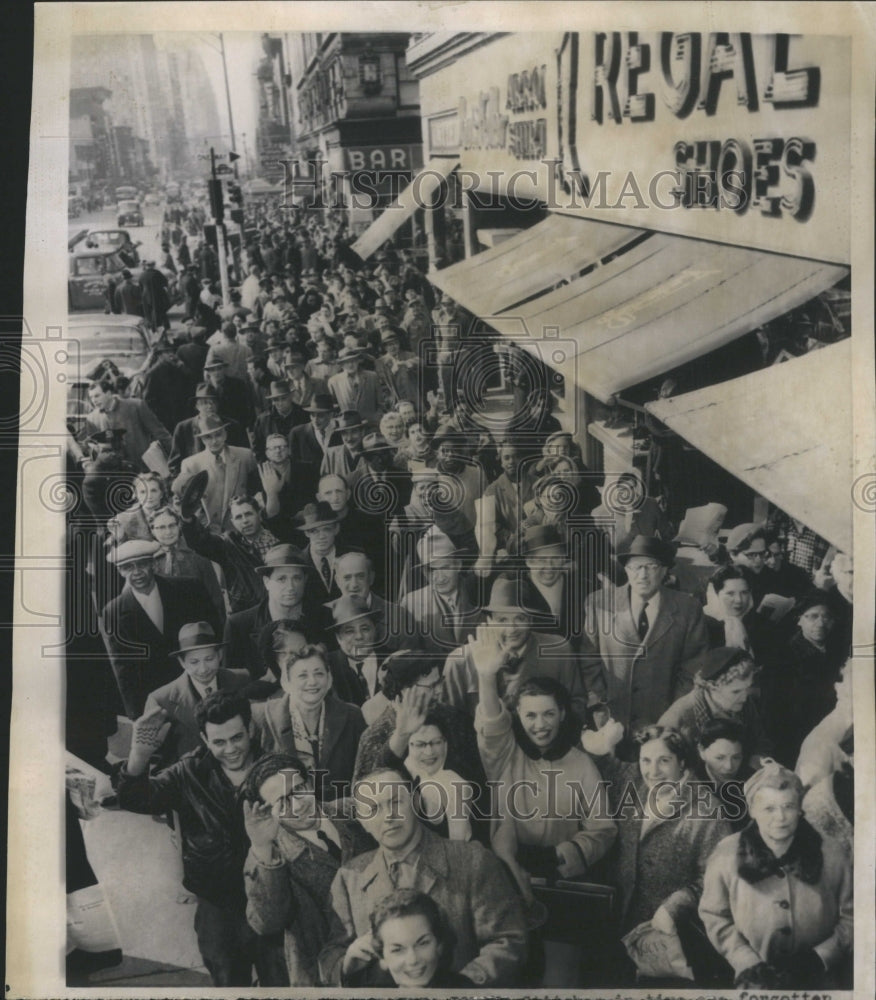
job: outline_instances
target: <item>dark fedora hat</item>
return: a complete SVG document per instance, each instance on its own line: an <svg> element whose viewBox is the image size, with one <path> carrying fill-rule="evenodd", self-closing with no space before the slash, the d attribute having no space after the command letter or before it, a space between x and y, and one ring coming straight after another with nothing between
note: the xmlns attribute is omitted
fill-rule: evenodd
<svg viewBox="0 0 876 1000"><path fill-rule="evenodd" d="M362 448L365 453L371 453L379 451L395 451L394 447L390 444L382 434L374 432L366 435L363 439Z"/></svg>
<svg viewBox="0 0 876 1000"><path fill-rule="evenodd" d="M326 501L319 501L308 504L295 515L294 522L299 529L305 532L327 524L336 524L338 520L337 514Z"/></svg>
<svg viewBox="0 0 876 1000"><path fill-rule="evenodd" d="M541 549L552 547L560 547L566 550L566 539L556 526L551 524L543 524L530 527L525 531L522 546L524 554L529 554Z"/></svg>
<svg viewBox="0 0 876 1000"><path fill-rule="evenodd" d="M265 398L269 400L284 398L291 395L292 390L287 380L277 380L270 383L270 392Z"/></svg>
<svg viewBox="0 0 876 1000"><path fill-rule="evenodd" d="M271 548L264 554L264 564L255 568L256 572L263 575L271 572L275 569L289 567L294 567L312 570L314 567L301 551L301 550L290 544L281 544Z"/></svg>
<svg viewBox="0 0 876 1000"><path fill-rule="evenodd" d="M203 370L205 371L227 367L227 362L216 357L215 359L207 363L203 366Z"/></svg>
<svg viewBox="0 0 876 1000"><path fill-rule="evenodd" d="M209 473L205 469L194 475L184 486L180 495L180 511L183 518L188 519L194 516L200 505L209 483Z"/></svg>
<svg viewBox="0 0 876 1000"><path fill-rule="evenodd" d="M364 427L366 423L357 411L353 410L344 411L335 418L333 430L336 432Z"/></svg>
<svg viewBox="0 0 876 1000"><path fill-rule="evenodd" d="M336 405L333 397L327 393L315 393L312 398L311 402L302 408L309 413L329 413L334 411Z"/></svg>
<svg viewBox="0 0 876 1000"><path fill-rule="evenodd" d="M337 361L342 362L353 360L361 361L368 352L365 348L359 347L354 348L348 347L344 347L338 354Z"/></svg>
<svg viewBox="0 0 876 1000"><path fill-rule="evenodd" d="M181 627L178 634L178 640L179 648L173 651L168 655L179 656L186 652L197 649L223 646L227 643L217 638L212 626L208 622L201 621L193 623L189 623Z"/></svg>
<svg viewBox="0 0 876 1000"><path fill-rule="evenodd" d="M362 598L355 596L346 596L324 605L331 610L333 621L331 628L335 629L362 618L382 619L382 611L369 608Z"/></svg>
<svg viewBox="0 0 876 1000"><path fill-rule="evenodd" d="M220 417L210 414L200 417L200 422L201 430L195 433L196 437L200 438L206 435L227 427L228 423Z"/></svg>
<svg viewBox="0 0 876 1000"><path fill-rule="evenodd" d="M194 395L191 399L191 401L195 401L198 399L208 399L219 400L219 394L215 387L209 383L203 382L198 384Z"/></svg>
<svg viewBox="0 0 876 1000"><path fill-rule="evenodd" d="M627 560L633 556L639 556L653 558L669 569L674 563L676 549L674 545L663 541L655 537L637 535L629 543L622 552L618 552L617 559L624 566Z"/></svg>

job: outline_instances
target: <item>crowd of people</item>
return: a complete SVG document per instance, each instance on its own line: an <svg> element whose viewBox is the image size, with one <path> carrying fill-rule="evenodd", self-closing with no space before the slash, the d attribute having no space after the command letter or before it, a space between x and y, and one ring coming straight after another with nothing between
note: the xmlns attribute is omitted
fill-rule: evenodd
<svg viewBox="0 0 876 1000"><path fill-rule="evenodd" d="M231 304L221 304L213 251L201 248L180 268L181 320L161 316L149 365L131 381L108 368L87 387L91 412L69 424L69 477L82 499L69 521L78 538L76 583L99 621L101 643L68 663L68 749L112 775L119 808L173 818L201 955L215 985L479 988L660 984L806 988L850 985L852 950L852 560L777 510L762 522L720 526L699 542L708 570L692 578L676 564L679 530L637 469L615 478L586 468L574 431L557 420L549 387L535 384L512 344L500 345L428 282L411 253L389 247L364 264L352 252L343 225L330 217L264 207L252 214ZM108 760L106 740L125 716L132 723L128 758ZM473 366L495 393L470 390Z"/></svg>

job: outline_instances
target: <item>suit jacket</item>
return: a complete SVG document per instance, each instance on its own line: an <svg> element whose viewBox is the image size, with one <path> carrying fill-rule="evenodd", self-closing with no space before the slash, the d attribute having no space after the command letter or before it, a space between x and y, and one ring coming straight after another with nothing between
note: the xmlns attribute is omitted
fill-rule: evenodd
<svg viewBox="0 0 876 1000"><path fill-rule="evenodd" d="M512 482L504 472L484 490L484 497L495 496L496 543L498 548L504 548L509 551L517 551L517 537L520 533L523 516L523 505L532 498L532 478L522 470L517 482Z"/></svg>
<svg viewBox="0 0 876 1000"><path fill-rule="evenodd" d="M414 888L428 895L441 907L456 935L452 969L466 976L478 987L507 987L517 985L516 974L526 953L526 931L520 899L497 858L478 843L447 840L425 829L418 853ZM369 917L376 904L394 889L380 848L357 856L338 870L331 889L334 914L331 936L321 953L319 962L322 982L340 985L342 960L350 942L369 931Z"/></svg>
<svg viewBox="0 0 876 1000"><path fill-rule="evenodd" d="M103 612L103 627L109 656L126 712L132 720L142 715L148 693L179 677L179 663L168 655L177 648L178 632L185 623L208 621L217 633L221 628L221 622L201 582L195 578L181 577L172 579L155 575L164 614L163 630L159 631L136 599L130 587L126 585L119 596L108 603Z"/></svg>
<svg viewBox="0 0 876 1000"><path fill-rule="evenodd" d="M624 724L630 732L655 721L681 695L690 690L692 683L686 664L708 649L708 636L701 605L690 595L664 588L660 592L660 609L644 641L640 641L631 615L629 586L624 586L595 592L586 599L583 645L586 686L609 703L614 718Z"/></svg>
<svg viewBox="0 0 876 1000"><path fill-rule="evenodd" d="M348 797L360 737L366 727L360 710L357 706L342 701L330 692L324 702L324 720L323 743L314 776L317 796L321 801ZM296 754L288 695L263 702L253 702L253 724L260 737L260 744L265 752L284 752Z"/></svg>
<svg viewBox="0 0 876 1000"><path fill-rule="evenodd" d="M351 454L344 444L330 445L323 456L320 468L320 476L337 475L344 479L349 485L351 478L356 471L360 469L364 471L367 467L363 457L359 455L355 456Z"/></svg>
<svg viewBox="0 0 876 1000"><path fill-rule="evenodd" d="M162 758L168 765L178 760L185 754L201 745L201 736L194 712L202 698L185 671L178 678L151 692L146 701L147 711L157 704L166 712L171 722L171 727L162 749ZM250 683L249 673L243 671L220 668L213 683L216 690L235 691Z"/></svg>
<svg viewBox="0 0 876 1000"><path fill-rule="evenodd" d="M426 649L446 656L454 649L465 644L469 635L473 633L481 617L479 609L468 597L464 587L460 588L459 602L456 616L451 620L447 620L445 611L431 586L427 586L408 592L400 603L401 608L413 618Z"/></svg>
<svg viewBox="0 0 876 1000"><path fill-rule="evenodd" d="M168 462L171 471L175 476L179 474L181 464L184 459L205 450L204 446L200 438L195 435L200 432L198 417L194 416L180 421L174 429L173 433L170 456ZM226 429L228 445L248 448L248 439L244 428L236 421L225 419L229 421Z"/></svg>
<svg viewBox="0 0 876 1000"><path fill-rule="evenodd" d="M306 376L302 388L292 385L292 397L297 406L301 408L307 406L312 402L313 398L316 393L325 393L327 390L325 383L318 379L313 379ZM302 423L309 419L307 414L302 411L300 421Z"/></svg>
<svg viewBox="0 0 876 1000"><path fill-rule="evenodd" d="M260 603L250 608L230 615L225 623L224 640L227 644L226 660L231 668L248 670L252 680L261 680L268 668L259 650L261 630L272 621L266 596ZM325 642L331 622L330 613L316 600L305 600L300 621L310 642Z"/></svg>
<svg viewBox="0 0 876 1000"><path fill-rule="evenodd" d="M325 453L322 445L317 438L312 424L308 421L293 427L288 437L291 460L297 464L305 463L314 465L319 468Z"/></svg>
<svg viewBox="0 0 876 1000"><path fill-rule="evenodd" d="M217 466L213 454L207 450L182 460L180 473L172 485L173 492L180 496L185 486L197 473L206 470L208 474L208 484L203 499L208 515L210 525L220 528L223 523L230 499L237 494L257 492L260 484L256 462L252 452L248 449L226 445L224 475Z"/></svg>
<svg viewBox="0 0 876 1000"><path fill-rule="evenodd" d="M250 428L254 421L254 414L249 390L246 382L241 379L228 375L217 390L218 396L218 410L223 417L233 419L246 428Z"/></svg>
<svg viewBox="0 0 876 1000"><path fill-rule="evenodd" d="M311 562L315 570L312 580L308 582L308 590L317 599L324 603L338 599L341 595L333 570L330 587L326 587L318 562L313 560L311 555L309 542L302 550L305 559ZM335 560L346 551L338 545L336 539L335 552Z"/></svg>
<svg viewBox="0 0 876 1000"><path fill-rule="evenodd" d="M328 379L328 390L334 396L341 411L356 410L366 422L378 424L381 414L380 383L376 373L362 370L358 374L359 385L355 392L351 386L349 378L344 371Z"/></svg>
<svg viewBox="0 0 876 1000"><path fill-rule="evenodd" d="M265 445L268 435L279 434L288 440L290 433L296 426L304 423L308 415L297 405L293 407L289 414L282 416L272 404L268 412L260 413L256 418L253 433L253 450L257 461L261 463L265 460Z"/></svg>

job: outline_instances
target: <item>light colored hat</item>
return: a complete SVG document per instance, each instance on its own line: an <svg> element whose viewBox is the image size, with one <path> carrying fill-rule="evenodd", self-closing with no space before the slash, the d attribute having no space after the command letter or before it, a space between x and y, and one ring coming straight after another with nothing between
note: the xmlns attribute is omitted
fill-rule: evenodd
<svg viewBox="0 0 876 1000"><path fill-rule="evenodd" d="M151 540L131 539L115 546L110 551L107 557L108 561L118 566L137 560L154 556L160 551L161 547L157 542Z"/></svg>
<svg viewBox="0 0 876 1000"><path fill-rule="evenodd" d="M747 806L750 810L757 792L763 789L792 790L796 792L799 802L803 802L803 785L798 775L771 758L763 758L761 767L744 784L743 791Z"/></svg>

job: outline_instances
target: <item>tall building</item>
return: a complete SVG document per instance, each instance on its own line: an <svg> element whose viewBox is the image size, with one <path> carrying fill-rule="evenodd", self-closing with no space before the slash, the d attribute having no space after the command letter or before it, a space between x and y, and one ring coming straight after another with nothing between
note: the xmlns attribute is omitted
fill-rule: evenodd
<svg viewBox="0 0 876 1000"><path fill-rule="evenodd" d="M423 163L418 80L407 70L406 55L409 33L304 33L287 36L290 71L289 87L294 94L296 154L301 160L319 164L324 197L346 208L349 224L355 230L366 227ZM415 236L406 225L408 240Z"/></svg>

